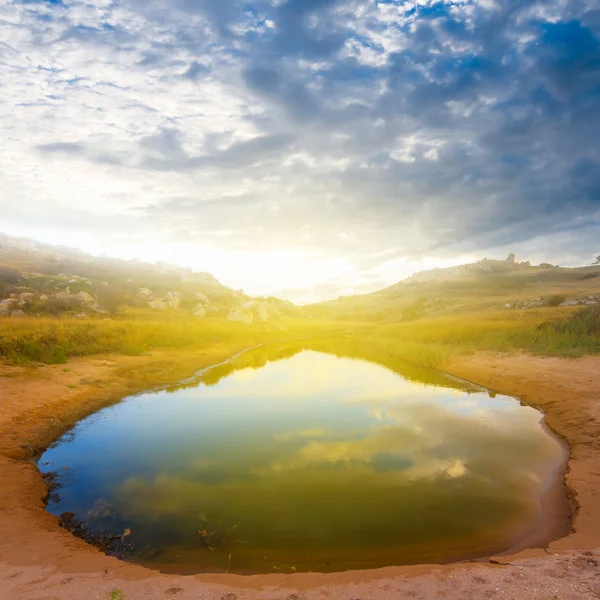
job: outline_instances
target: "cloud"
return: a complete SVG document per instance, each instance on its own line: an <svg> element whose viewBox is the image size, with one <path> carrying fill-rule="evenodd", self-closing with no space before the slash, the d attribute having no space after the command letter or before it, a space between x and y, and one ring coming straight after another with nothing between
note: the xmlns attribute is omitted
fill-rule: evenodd
<svg viewBox="0 0 600 600"><path fill-rule="evenodd" d="M73 0L68 3L11 1L0 6L3 97L2 148L0 152L0 203L8 231L27 231L32 222L6 204L36 203L43 194L45 206L56 207L44 227L70 233L59 214L67 203L82 214L84 229L103 238L106 249L115 245L97 218L98 206L108 207L113 239L124 238L133 229L150 244L159 230L165 244L202 239L205 251L293 250L322 264L345 260L348 267L333 290L330 275L316 280L300 295L330 297L350 288L361 289L368 271L396 259L416 264L424 258L490 255L533 245L549 262L582 261L595 253L600 215L600 18L582 2L395 2L340 0L235 1L193 0ZM295 286L292 281L265 283L264 293ZM227 267L232 283L247 270ZM386 271L386 285L400 278Z"/></svg>

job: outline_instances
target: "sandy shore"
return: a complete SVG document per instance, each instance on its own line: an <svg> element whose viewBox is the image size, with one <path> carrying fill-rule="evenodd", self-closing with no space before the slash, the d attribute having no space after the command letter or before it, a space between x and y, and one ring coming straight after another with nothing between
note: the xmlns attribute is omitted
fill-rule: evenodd
<svg viewBox="0 0 600 600"><path fill-rule="evenodd" d="M586 357L575 360L521 356L480 355L445 365L445 371L505 394L516 396L545 412L548 425L568 442L571 454L565 482L576 510L571 534L542 549L528 550L512 556L497 557L497 565L487 560L439 566L400 567L332 574L262 575L244 577L232 575L165 575L106 556L58 527L56 518L44 511L45 486L34 464L27 460L79 419L112 402L153 385L169 383L190 375L193 370L220 361L240 349L226 345L208 354L155 353L146 357L99 357L71 360L68 365L28 367L0 367L0 600L109 600L115 590L117 600L145 598L282 600L399 598L475 600L487 598L586 600L600 597L600 357Z"/></svg>

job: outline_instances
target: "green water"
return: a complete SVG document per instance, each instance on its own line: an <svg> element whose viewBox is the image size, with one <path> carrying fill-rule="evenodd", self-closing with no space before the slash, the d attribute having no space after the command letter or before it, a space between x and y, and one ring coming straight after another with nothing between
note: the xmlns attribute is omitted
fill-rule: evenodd
<svg viewBox="0 0 600 600"><path fill-rule="evenodd" d="M47 508L54 513L74 512L91 531L116 534L129 527L134 551L127 559L168 571L233 573L331 571L425 562L437 562L482 555L506 549L535 528L540 518L540 497L565 457L562 447L541 427L540 414L510 398L492 394L438 373L397 366L382 357L377 363L298 348L268 347L249 352L185 385L128 398L84 420L43 454L39 469L69 474Z"/></svg>

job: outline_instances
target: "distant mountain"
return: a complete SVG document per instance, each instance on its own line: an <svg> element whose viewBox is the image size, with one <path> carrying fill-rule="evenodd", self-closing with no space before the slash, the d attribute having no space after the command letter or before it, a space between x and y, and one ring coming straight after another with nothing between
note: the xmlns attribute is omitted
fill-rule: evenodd
<svg viewBox="0 0 600 600"><path fill-rule="evenodd" d="M13 237L0 233L0 315L41 314L70 314L81 317L97 314L115 314L120 308L128 306L156 310L190 311L198 317L218 315L246 323L269 320L288 315L297 316L301 310L289 302L276 299L254 299L243 293L224 286L210 273L200 272L164 263L146 263L136 259L127 261L113 258L92 256L75 249Z"/></svg>
<svg viewBox="0 0 600 600"><path fill-rule="evenodd" d="M507 310L540 308L546 306L586 304L593 304L600 301L600 266L572 268L563 268L546 263L534 267L528 262L516 262L513 253L506 260L496 260L484 259L474 263L446 268L437 268L417 273L385 289L370 294L342 297L332 301L319 303L305 307L306 316L344 320L384 321L412 320L425 316L474 312L485 310Z"/></svg>

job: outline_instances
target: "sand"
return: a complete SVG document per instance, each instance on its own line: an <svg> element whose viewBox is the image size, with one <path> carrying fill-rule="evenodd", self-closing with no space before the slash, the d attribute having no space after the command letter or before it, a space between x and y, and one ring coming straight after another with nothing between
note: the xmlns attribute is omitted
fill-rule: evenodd
<svg viewBox="0 0 600 600"><path fill-rule="evenodd" d="M565 481L574 511L573 532L543 548L527 550L512 555L446 565L427 565L330 574L260 575L253 576L219 575L166 575L108 557L58 527L57 519L44 510L45 485L31 458L77 420L120 398L147 388L149 379L162 384L185 376L185 365L204 366L215 361L215 354L190 356L163 352L144 357L113 356L73 359L66 365L29 368L0 366L0 600L62 600L163 598L244 600L381 599L398 598L476 600L488 598L586 600L600 597L600 357L586 357L574 360L516 355L479 354L444 366L447 372L497 391L517 397L545 413L548 426L569 443L570 457ZM233 348L221 348L224 358Z"/></svg>

